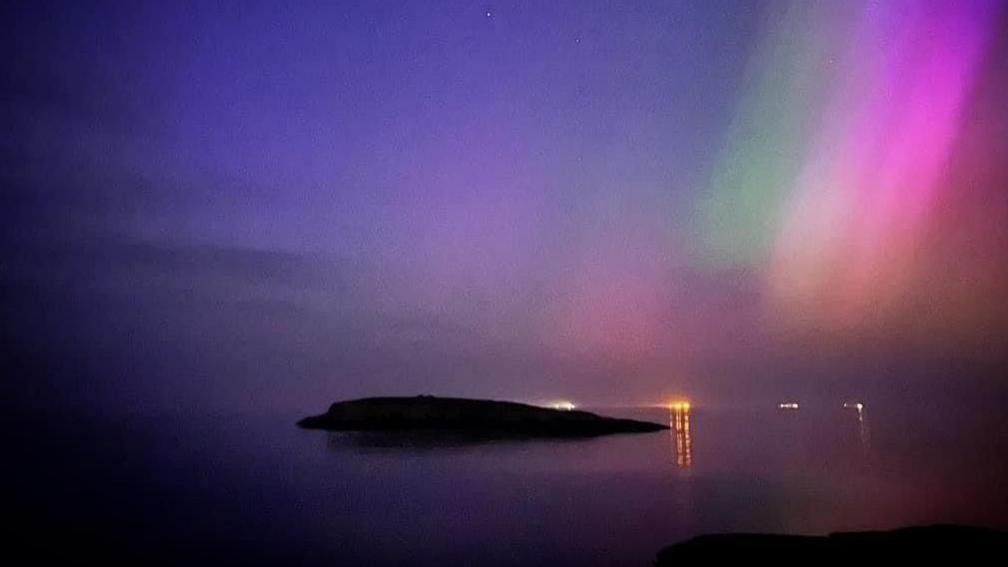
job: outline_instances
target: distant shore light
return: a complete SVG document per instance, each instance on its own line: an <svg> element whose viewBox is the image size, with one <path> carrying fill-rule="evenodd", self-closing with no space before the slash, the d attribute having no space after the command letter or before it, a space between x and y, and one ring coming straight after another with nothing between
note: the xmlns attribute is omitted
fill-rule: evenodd
<svg viewBox="0 0 1008 567"><path fill-rule="evenodd" d="M779 404L779 408L782 409L793 409L795 410L799 409L799 404L796 402L784 402Z"/></svg>
<svg viewBox="0 0 1008 567"><path fill-rule="evenodd" d="M670 409L677 410L685 411L690 409L690 404L688 401L684 401L680 400L681 401L674 401L669 404Z"/></svg>
<svg viewBox="0 0 1008 567"><path fill-rule="evenodd" d="M576 409L577 406L573 402L565 400L560 400L549 404L549 407L556 410L569 411Z"/></svg>

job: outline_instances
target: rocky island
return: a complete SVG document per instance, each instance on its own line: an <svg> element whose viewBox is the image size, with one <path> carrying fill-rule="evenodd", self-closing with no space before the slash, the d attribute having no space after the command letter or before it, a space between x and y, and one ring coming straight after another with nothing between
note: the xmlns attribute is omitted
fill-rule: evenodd
<svg viewBox="0 0 1008 567"><path fill-rule="evenodd" d="M513 402L426 396L410 397L379 397L337 402L331 405L325 414L303 418L298 424L301 428L337 431L441 431L487 437L511 438L522 437L586 437L620 433L642 433L668 429L668 425L627 419L610 418L579 410L552 409Z"/></svg>

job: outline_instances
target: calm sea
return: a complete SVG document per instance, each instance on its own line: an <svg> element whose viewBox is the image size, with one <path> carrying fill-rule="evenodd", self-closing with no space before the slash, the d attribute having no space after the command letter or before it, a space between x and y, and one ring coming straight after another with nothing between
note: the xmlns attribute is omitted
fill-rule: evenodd
<svg viewBox="0 0 1008 567"><path fill-rule="evenodd" d="M471 564L494 565L529 564L647 565L662 546L702 533L736 531L806 533L884 528L949 521L1008 528L1008 469L1003 436L951 422L938 412L897 419L876 408L848 409L837 407L742 410L693 408L677 416L665 408L598 409L600 413L669 422L676 426L667 432L567 441L536 441L472 444L307 431L294 427L298 415L134 418L4 423L6 514L14 520L4 532L8 550L29 548L38 554L109 560L134 559L186 563Z"/></svg>

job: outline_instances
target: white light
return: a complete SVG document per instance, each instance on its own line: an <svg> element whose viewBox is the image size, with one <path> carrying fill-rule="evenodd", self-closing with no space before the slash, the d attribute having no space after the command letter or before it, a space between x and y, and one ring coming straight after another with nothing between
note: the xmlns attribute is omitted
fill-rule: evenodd
<svg viewBox="0 0 1008 567"><path fill-rule="evenodd" d="M779 406L780 409L799 409L799 404L796 402L786 402L784 403L780 403Z"/></svg>

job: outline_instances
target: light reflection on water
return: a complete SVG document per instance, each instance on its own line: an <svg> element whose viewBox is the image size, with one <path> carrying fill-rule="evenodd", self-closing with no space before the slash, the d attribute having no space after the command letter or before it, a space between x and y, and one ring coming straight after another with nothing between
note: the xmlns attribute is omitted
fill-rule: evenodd
<svg viewBox="0 0 1008 567"><path fill-rule="evenodd" d="M860 403L857 408L857 416L859 432L859 437L863 450L867 453L870 449L870 432L866 410Z"/></svg>
<svg viewBox="0 0 1008 567"><path fill-rule="evenodd" d="M688 468L692 466L693 459L690 417L691 406L687 403L677 403L670 406L670 423L673 451L676 463L679 468Z"/></svg>

